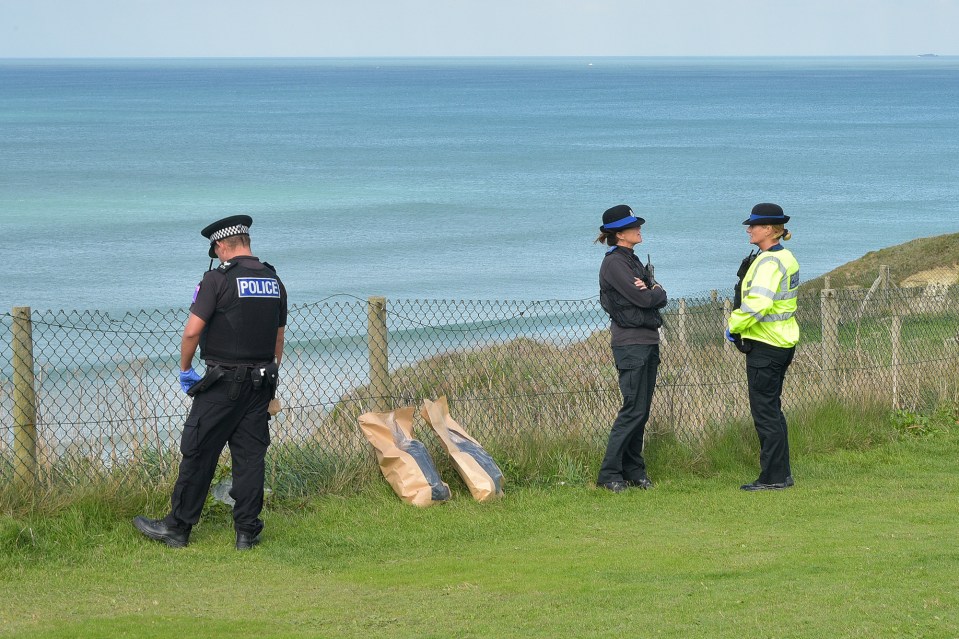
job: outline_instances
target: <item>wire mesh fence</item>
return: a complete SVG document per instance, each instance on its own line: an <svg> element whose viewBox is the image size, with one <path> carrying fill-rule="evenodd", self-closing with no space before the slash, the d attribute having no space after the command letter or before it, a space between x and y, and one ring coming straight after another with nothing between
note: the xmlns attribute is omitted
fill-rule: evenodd
<svg viewBox="0 0 959 639"><path fill-rule="evenodd" d="M394 300L340 296L318 303L291 306L278 396L284 407L271 423L272 444L268 457L268 481L280 494L322 489L332 470L345 464L371 463L372 453L358 429L357 418L364 412L417 404L446 395L452 415L495 454L530 436L602 445L621 401L609 345L608 319L596 300L510 301ZM176 473L180 431L191 400L181 393L177 380L180 338L187 310L143 311L116 318L92 311L34 311L18 308L2 316L3 349L0 361L0 479L52 486L111 476L126 481L163 482ZM959 286L818 291L801 295L798 317L803 336L783 392L787 413L829 401L915 410L959 397ZM731 305L727 295L674 300L664 311L660 374L647 433L652 437L667 435L694 445L706 442L730 421L749 419L743 356L722 338Z"/></svg>

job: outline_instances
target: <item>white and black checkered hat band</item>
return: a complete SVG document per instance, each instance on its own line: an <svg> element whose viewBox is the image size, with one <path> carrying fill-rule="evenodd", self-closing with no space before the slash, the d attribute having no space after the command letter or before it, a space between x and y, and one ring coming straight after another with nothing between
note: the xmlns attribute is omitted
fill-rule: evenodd
<svg viewBox="0 0 959 639"><path fill-rule="evenodd" d="M210 235L210 241L215 242L232 236L244 234L249 234L249 227L242 225L233 225L235 226L230 226L215 232Z"/></svg>

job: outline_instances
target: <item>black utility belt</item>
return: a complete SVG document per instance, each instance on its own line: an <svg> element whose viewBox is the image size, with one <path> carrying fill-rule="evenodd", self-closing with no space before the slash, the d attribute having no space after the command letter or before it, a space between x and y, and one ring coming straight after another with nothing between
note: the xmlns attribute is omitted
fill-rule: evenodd
<svg viewBox="0 0 959 639"><path fill-rule="evenodd" d="M252 379L253 390L258 390L265 385L275 389L278 378L278 366L272 362L260 364L220 364L207 360L207 370L203 377L189 389L188 394L193 396L206 390L222 379L233 381L229 397L234 400L238 398L241 385L248 378Z"/></svg>
<svg viewBox="0 0 959 639"><path fill-rule="evenodd" d="M225 371L230 372L240 369L244 369L265 368L272 365L272 361L269 361L257 363L249 363L243 362L239 363L235 362L229 363L212 360L206 360L205 363L208 369L215 367L218 367Z"/></svg>

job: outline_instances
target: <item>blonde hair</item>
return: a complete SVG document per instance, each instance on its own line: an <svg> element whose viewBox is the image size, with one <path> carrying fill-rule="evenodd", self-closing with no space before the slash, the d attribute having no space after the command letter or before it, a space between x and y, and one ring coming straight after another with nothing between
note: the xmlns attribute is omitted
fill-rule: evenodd
<svg viewBox="0 0 959 639"><path fill-rule="evenodd" d="M780 224L776 225L769 225L777 235L777 239L780 238L787 241L791 240L792 234L786 229L784 225Z"/></svg>

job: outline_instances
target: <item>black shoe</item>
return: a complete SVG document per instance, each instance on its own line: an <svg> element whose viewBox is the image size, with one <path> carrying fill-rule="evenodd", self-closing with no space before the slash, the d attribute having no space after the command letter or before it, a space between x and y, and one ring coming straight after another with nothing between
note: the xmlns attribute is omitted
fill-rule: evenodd
<svg viewBox="0 0 959 639"><path fill-rule="evenodd" d="M741 490L750 491L773 490L782 490L790 487L795 484L791 480L791 478L787 478L787 480L781 483L760 483L758 480L741 486Z"/></svg>
<svg viewBox="0 0 959 639"><path fill-rule="evenodd" d="M235 546L237 550L251 550L255 545L259 544L260 540L259 534L254 535L242 532L237 532L236 537L236 542Z"/></svg>
<svg viewBox="0 0 959 639"><path fill-rule="evenodd" d="M785 487L790 487L794 486L795 483L793 477L790 475L788 475L785 480L784 485L785 483Z"/></svg>
<svg viewBox="0 0 959 639"><path fill-rule="evenodd" d="M133 520L134 527L145 536L151 539L164 542L168 546L174 548L182 548L187 546L189 538L189 533L180 532L172 529L161 520L157 520L149 519L143 516L136 516Z"/></svg>
<svg viewBox="0 0 959 639"><path fill-rule="evenodd" d="M597 483L597 486L616 493L620 493L626 491L628 487L626 482L622 481L612 481L610 482Z"/></svg>
<svg viewBox="0 0 959 639"><path fill-rule="evenodd" d="M629 488L637 488L645 490L648 489L652 489L655 485L647 478L632 480L634 479L626 479L625 482Z"/></svg>

